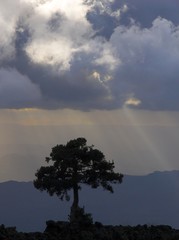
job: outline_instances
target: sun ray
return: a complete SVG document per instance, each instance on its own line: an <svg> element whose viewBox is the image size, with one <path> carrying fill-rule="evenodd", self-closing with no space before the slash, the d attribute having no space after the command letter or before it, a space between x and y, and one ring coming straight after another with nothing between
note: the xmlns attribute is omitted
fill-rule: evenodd
<svg viewBox="0 0 179 240"><path fill-rule="evenodd" d="M170 169L170 165L168 159L166 159L166 158L161 150L161 149L158 148L150 138L145 130L141 125L137 124L135 126L135 128L138 134L141 138L143 142L147 147L150 151L151 153L151 157L153 157L158 164L159 167L162 167L162 169ZM128 107L124 107L124 110L125 114L130 122L131 122L131 126L132 125L134 121L136 124L137 121L135 115L134 113L133 115L133 110L129 109Z"/></svg>

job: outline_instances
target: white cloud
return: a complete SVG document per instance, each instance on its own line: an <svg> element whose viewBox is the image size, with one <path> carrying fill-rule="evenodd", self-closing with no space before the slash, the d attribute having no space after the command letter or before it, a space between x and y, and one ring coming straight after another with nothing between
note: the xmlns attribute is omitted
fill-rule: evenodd
<svg viewBox="0 0 179 240"><path fill-rule="evenodd" d="M108 65L109 69L114 69L118 63L116 59L113 55L111 45L102 38L91 38L95 33L90 22L87 20L86 16L89 10L93 8L93 5L84 4L84 0L76 0L72 2L69 0L63 1L60 5L58 0L54 0L50 1L46 1L44 4L38 5L34 5L34 13L25 21L31 33L31 39L29 39L25 49L26 52L33 62L41 64L53 65L58 66L59 70L69 70L71 62L76 54L86 52L94 54L96 59L95 62L98 65ZM110 5L106 3L101 3L103 6Z"/></svg>
<svg viewBox="0 0 179 240"><path fill-rule="evenodd" d="M160 59L161 64L167 60L171 60L171 58L179 57L179 53L174 53L179 47L178 41L179 33L179 28L174 26L171 22L165 19L157 18L153 23L152 27L143 29L134 23L131 27L120 26L116 28L114 33L111 37L111 43L117 51L118 55L122 62L126 64L131 62L136 63L136 62L141 63L145 61L150 60L154 55L158 56L157 59L153 58L154 62L150 64L156 63L156 61ZM166 57L166 59L162 59L161 56L162 52Z"/></svg>
<svg viewBox="0 0 179 240"><path fill-rule="evenodd" d="M20 11L19 7L19 1L17 0L12 1L8 0L6 1L0 1L0 7L1 11L0 18L0 27L1 31L0 38L0 61L6 60L11 58L14 56L15 52L15 37L16 25L19 15L19 11ZM17 8L18 10L14 10Z"/></svg>
<svg viewBox="0 0 179 240"><path fill-rule="evenodd" d="M115 2L113 1L115 0L105 0L101 1L95 0L91 0L91 3L93 7L94 11L96 11L96 10L100 12L100 14L106 13L107 14L112 15L114 13L111 8L111 3ZM118 11L117 9L116 13Z"/></svg>
<svg viewBox="0 0 179 240"><path fill-rule="evenodd" d="M25 49L30 58L36 63L55 65L58 65L60 69L65 70L70 69L70 62L73 58L75 53L80 51L86 43L90 38L93 32L90 23L87 21L86 16L89 7L83 3L83 0L79 0L71 1L67 0L60 3L56 0L52 0L38 6L34 6L34 13L27 19L27 23L31 34L31 38L28 42Z"/></svg>
<svg viewBox="0 0 179 240"><path fill-rule="evenodd" d="M116 93L116 97L133 94L143 103L139 105L144 108L159 109L174 109L178 108L176 102L178 98L175 90L178 88L179 50L179 28L166 19L156 18L151 28L142 28L134 23L131 27L120 26L116 28L110 40L111 44L116 51L116 55L120 59L121 63L118 68L115 75L113 85L114 90ZM120 90L117 94L116 88Z"/></svg>
<svg viewBox="0 0 179 240"><path fill-rule="evenodd" d="M125 105L130 106L137 106L141 104L141 101L139 99L132 97L130 98L125 101Z"/></svg>
<svg viewBox="0 0 179 240"><path fill-rule="evenodd" d="M103 66L107 68L109 70L107 71L112 71L116 69L119 65L120 63L120 59L115 56L115 50L112 46L111 44L106 43L102 45L104 47L101 50L101 52L99 52L99 56L95 59L94 63L97 65Z"/></svg>

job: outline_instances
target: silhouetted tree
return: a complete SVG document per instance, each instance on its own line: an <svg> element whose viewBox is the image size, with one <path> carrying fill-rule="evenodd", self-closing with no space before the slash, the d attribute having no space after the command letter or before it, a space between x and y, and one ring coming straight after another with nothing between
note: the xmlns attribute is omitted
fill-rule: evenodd
<svg viewBox="0 0 179 240"><path fill-rule="evenodd" d="M79 205L79 191L81 188L80 182L81 183L89 185L94 188L101 186L108 191L113 192L113 186L109 183L121 183L124 175L114 172L114 162L106 161L104 154L100 151L94 148L94 146L87 146L87 142L85 138L76 138L78 139L71 140L65 145L58 145L52 148L52 152L50 153L50 157L45 158L47 163L53 163L49 166L43 166L39 169L35 175L37 180L34 180L34 186L41 191L46 190L51 196L55 194L63 200L64 198L69 201L70 197L68 193L71 190L73 190L73 203L71 208L70 219L71 221L75 221L80 210Z"/></svg>

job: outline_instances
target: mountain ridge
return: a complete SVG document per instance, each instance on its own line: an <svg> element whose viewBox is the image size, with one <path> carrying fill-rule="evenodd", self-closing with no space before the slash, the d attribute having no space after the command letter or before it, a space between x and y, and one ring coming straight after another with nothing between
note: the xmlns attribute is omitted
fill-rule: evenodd
<svg viewBox="0 0 179 240"><path fill-rule="evenodd" d="M85 211L92 214L94 222L95 220L107 225L129 225L134 226L139 224L158 225L169 225L179 230L179 225L178 221L179 215L179 208L178 204L179 200L179 171L175 170L174 171L156 172L142 176L137 176L125 175L123 183L119 185L114 185L114 194L111 194L101 189L92 189L87 186L82 186L82 190L80 192L80 205L81 207L85 206ZM40 192L34 188L32 181L18 181L10 180L5 182L0 183L0 224L4 224L6 226L16 226L19 231L31 232L36 231L43 231L45 228L45 222L49 220L57 221L58 220L67 221L69 212L70 210L71 202L63 202L56 197L51 197L45 192Z"/></svg>

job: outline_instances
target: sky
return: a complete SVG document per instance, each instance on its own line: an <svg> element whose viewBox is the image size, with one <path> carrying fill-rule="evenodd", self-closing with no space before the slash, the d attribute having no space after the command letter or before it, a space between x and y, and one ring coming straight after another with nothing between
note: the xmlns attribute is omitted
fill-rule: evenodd
<svg viewBox="0 0 179 240"><path fill-rule="evenodd" d="M126 174L143 175L154 171L179 170L179 163L178 159L179 151L178 145L179 139L179 23L179 0L62 0L0 0L0 110L0 181L14 180L23 181L33 180L35 172L40 166L45 164L45 157L49 156L52 147L78 137L85 137L89 145L93 144L105 154L107 160L114 160L116 171Z"/></svg>

